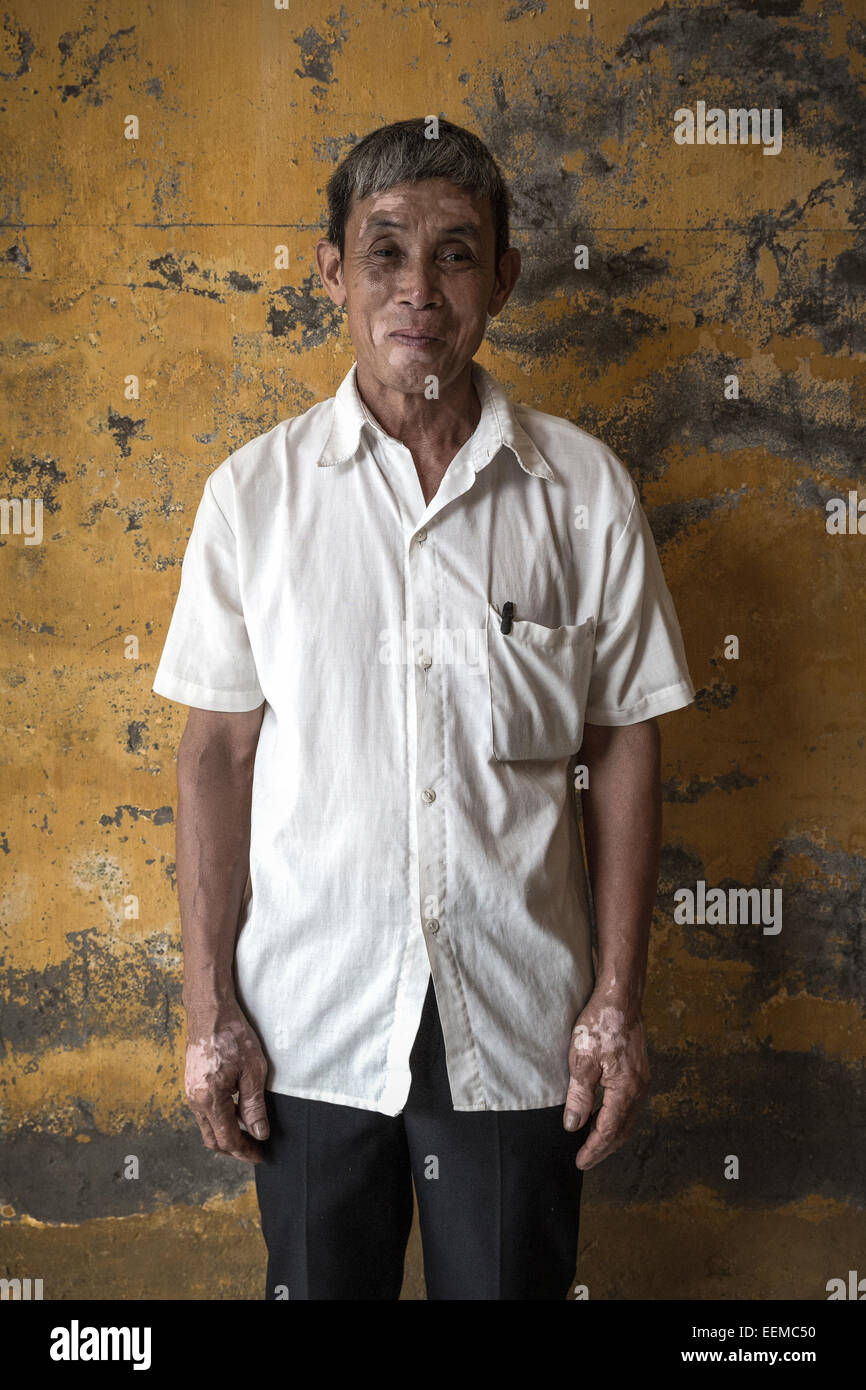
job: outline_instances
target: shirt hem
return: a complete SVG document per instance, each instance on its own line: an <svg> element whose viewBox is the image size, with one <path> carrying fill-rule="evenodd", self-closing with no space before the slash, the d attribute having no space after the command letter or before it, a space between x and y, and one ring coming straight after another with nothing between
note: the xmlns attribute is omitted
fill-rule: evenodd
<svg viewBox="0 0 866 1390"><path fill-rule="evenodd" d="M681 682L646 697L635 705L626 710L607 710L595 708L587 708L584 718L586 723L610 726L619 726L634 723L687 706L695 700L695 692L691 682Z"/></svg>
<svg viewBox="0 0 866 1390"><path fill-rule="evenodd" d="M169 674L158 673L151 687L154 692L163 697L186 705L218 712L247 712L257 708L264 702L264 696L260 691L248 690L232 691L203 686Z"/></svg>
<svg viewBox="0 0 866 1390"><path fill-rule="evenodd" d="M276 1094L303 1099L310 1099L394 1116L402 1113L403 1106L398 1111L382 1110L380 1104L367 1098L356 1097L341 1093L312 1088L294 1087L285 1090L280 1084L270 1083L265 1088ZM550 1108L565 1104L567 1087L565 1092L551 1099L544 1099L527 1103L495 1105L482 1104L453 1104L452 1109L456 1112L483 1112L526 1111Z"/></svg>

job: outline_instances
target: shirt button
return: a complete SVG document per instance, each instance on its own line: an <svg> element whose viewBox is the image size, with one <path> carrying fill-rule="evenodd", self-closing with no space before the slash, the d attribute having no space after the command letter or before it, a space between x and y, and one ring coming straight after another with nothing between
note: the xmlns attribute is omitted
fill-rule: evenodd
<svg viewBox="0 0 866 1390"><path fill-rule="evenodd" d="M435 935L439 931L440 925L438 919L433 918L427 920L427 926L430 932Z"/></svg>
<svg viewBox="0 0 866 1390"><path fill-rule="evenodd" d="M421 528L417 534L417 539L419 544L423 544L427 538L427 532L426 528Z"/></svg>
<svg viewBox="0 0 866 1390"><path fill-rule="evenodd" d="M431 788L425 788L421 794L421 799L427 804L431 804L436 798L436 792Z"/></svg>

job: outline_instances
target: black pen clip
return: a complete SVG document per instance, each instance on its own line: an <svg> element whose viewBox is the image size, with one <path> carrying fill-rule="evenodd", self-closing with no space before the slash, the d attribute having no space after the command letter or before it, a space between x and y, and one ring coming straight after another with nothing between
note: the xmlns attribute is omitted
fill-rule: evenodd
<svg viewBox="0 0 866 1390"><path fill-rule="evenodd" d="M514 604L510 601L506 601L503 606L502 620L500 626L500 632L508 634L511 630L514 611Z"/></svg>

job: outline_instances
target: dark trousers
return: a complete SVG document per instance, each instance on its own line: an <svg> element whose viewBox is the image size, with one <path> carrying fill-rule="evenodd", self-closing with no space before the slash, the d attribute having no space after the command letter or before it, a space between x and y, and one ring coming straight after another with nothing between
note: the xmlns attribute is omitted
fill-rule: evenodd
<svg viewBox="0 0 866 1390"><path fill-rule="evenodd" d="M301 1300L399 1299L413 1210L413 1178L417 1197L428 1299L517 1300L565 1299L575 1274L582 1175L574 1160L590 1126L570 1135L562 1126L563 1105L526 1111L454 1112L448 1080L443 1037L431 979L410 1061L412 1084L404 1111L395 1117L343 1105L265 1092L271 1133L264 1146L265 1160L254 1168L268 1261L265 1297Z"/></svg>

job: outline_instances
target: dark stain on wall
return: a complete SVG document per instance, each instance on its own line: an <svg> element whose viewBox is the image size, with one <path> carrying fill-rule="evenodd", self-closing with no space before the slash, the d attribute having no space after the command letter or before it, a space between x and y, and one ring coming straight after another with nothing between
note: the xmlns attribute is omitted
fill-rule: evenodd
<svg viewBox="0 0 866 1390"><path fill-rule="evenodd" d="M79 1100L77 1136L63 1135L24 1125L5 1142L0 1160L0 1207L6 1204L44 1222L77 1222L101 1215L114 1217L160 1210L168 1201L199 1205L218 1195L230 1200L250 1184L250 1165L204 1148L195 1121L173 1125L157 1117L147 1129L128 1125L112 1136L99 1132L85 1100ZM125 1178L124 1169L128 1154L138 1158L140 1178Z"/></svg>
<svg viewBox="0 0 866 1390"><path fill-rule="evenodd" d="M242 293L256 293L264 287L261 280L253 280L249 275L235 271L230 271L227 277L227 282L232 289Z"/></svg>
<svg viewBox="0 0 866 1390"><path fill-rule="evenodd" d="M141 433L142 428L146 423L146 418L134 419L129 416L120 415L109 406L108 417L108 430L112 435L123 457L128 457L131 452L129 445L129 440L134 437L148 439L152 437Z"/></svg>
<svg viewBox="0 0 866 1390"><path fill-rule="evenodd" d="M29 273L32 269L32 264L25 248L16 237L15 242L3 252L3 261L7 264L11 265L22 274Z"/></svg>
<svg viewBox="0 0 866 1390"><path fill-rule="evenodd" d="M737 980L737 1011L744 1020L785 985L791 990L807 989L811 996L854 1002L866 997L866 958L861 929L866 916L866 858L836 849L826 849L801 832L776 845L766 860L756 863L752 881L745 883L725 875L709 886L728 889L759 886L782 889L782 931L776 936L765 936L759 924L682 925L683 943L689 954L700 960L739 961L749 966L749 973ZM663 853L659 883L658 909L671 916L676 888L693 887L699 879L707 880L700 858L683 847L667 846ZM803 855L812 867L809 878L798 878L791 870L791 861Z"/></svg>
<svg viewBox="0 0 866 1390"><path fill-rule="evenodd" d="M335 81L333 58L340 53L348 35L347 25L349 18L345 5L341 5L339 20L343 28L330 39L325 38L311 25L294 41L300 51L301 66L295 69L295 74L304 79L310 79L314 83L313 94L320 98L326 97L328 85ZM337 21L329 18L329 23L336 27Z"/></svg>
<svg viewBox="0 0 866 1390"><path fill-rule="evenodd" d="M736 489L730 488L721 493L700 498L690 498L646 508L647 517L657 545L661 547L675 540L681 540L690 529L712 518L720 512L735 510L747 497L748 489L744 486Z"/></svg>
<svg viewBox="0 0 866 1390"><path fill-rule="evenodd" d="M287 345L292 352L301 352L323 344L336 329L342 318L342 311L323 292L317 276L305 276L298 287L291 285L283 286L271 294L267 316L268 329L273 337L288 340ZM300 337L295 337L299 329Z"/></svg>
<svg viewBox="0 0 866 1390"><path fill-rule="evenodd" d="M106 66L117 61L123 61L136 56L136 47L131 37L135 32L135 25L115 31L97 50L92 48L89 41L95 32L92 26L85 26L77 31L69 31L61 36L58 45L61 56L61 73L66 76L74 70L79 74L78 81L63 81L59 87L62 102L84 95L87 103L100 107L109 98L100 85L100 80Z"/></svg>
<svg viewBox="0 0 866 1390"><path fill-rule="evenodd" d="M35 50L34 40L28 31L14 22L7 13L3 20L2 62L4 66L0 70L0 79L12 82L30 71L30 61ZM14 66L12 70L6 70L6 63Z"/></svg>
<svg viewBox="0 0 866 1390"><path fill-rule="evenodd" d="M177 1024L174 1011L180 1006L181 981L178 972L180 942L161 931L148 934L143 940L122 942L93 926L66 934L69 953L62 961L37 971L6 966L2 959L4 1007L0 1048L4 1057L20 1051L29 1055L31 1069L38 1069L38 1057L49 1049L78 1047L94 1037L116 1037L119 1041L143 1037L167 1046L174 1042ZM166 1051L166 1062L172 1061L172 1054Z"/></svg>
<svg viewBox="0 0 866 1390"><path fill-rule="evenodd" d="M718 790L729 793L748 787L756 786L761 779L747 775L739 768L708 778L694 774L685 785L680 778L665 779L662 783L663 801L679 804L693 804L712 791Z"/></svg>
<svg viewBox="0 0 866 1390"><path fill-rule="evenodd" d="M156 289L172 289L224 302L224 296L208 284L196 283L196 278L208 282L217 277L209 267L201 269L191 257L178 257L173 253L167 253L148 261L148 267L160 275L161 279L144 281L142 287Z"/></svg>
<svg viewBox="0 0 866 1390"><path fill-rule="evenodd" d="M16 497L37 497L42 499L44 511L50 514L59 513L61 504L57 493L67 481L67 474L54 458L31 456L28 460L20 455L12 455L5 469L0 467L0 485L5 495Z"/></svg>
<svg viewBox="0 0 866 1390"><path fill-rule="evenodd" d="M156 825L168 824L173 822L173 808L169 805L150 810L131 805L123 805L117 807L113 815L103 814L99 819L99 823L105 826L112 825L121 826L125 816L130 816L135 823L140 818L149 820ZM138 728L146 727L146 720Z"/></svg>
<svg viewBox="0 0 866 1390"><path fill-rule="evenodd" d="M741 1053L689 1050L688 1054L664 1052L649 1044L653 1096L665 1101L662 1118L655 1122L647 1109L637 1123L634 1140L618 1156L615 1164L603 1164L587 1175L589 1201L596 1197L626 1202L662 1201L693 1185L703 1185L723 1200L751 1210L772 1203L787 1204L808 1193L845 1201L862 1192L862 1154L866 1138L866 1080L861 1070L836 1060L817 1061L810 1053L783 1052L766 1045ZM828 1136L839 1130L839 1095L847 1096L844 1142L828 1143ZM726 1156L740 1158L740 1178L733 1181L723 1178ZM707 1100L697 1110L689 1099L699 1095Z"/></svg>
<svg viewBox="0 0 866 1390"><path fill-rule="evenodd" d="M715 681L710 685L696 689L694 703L696 708L703 712L728 709L736 698L737 686L722 677Z"/></svg>

